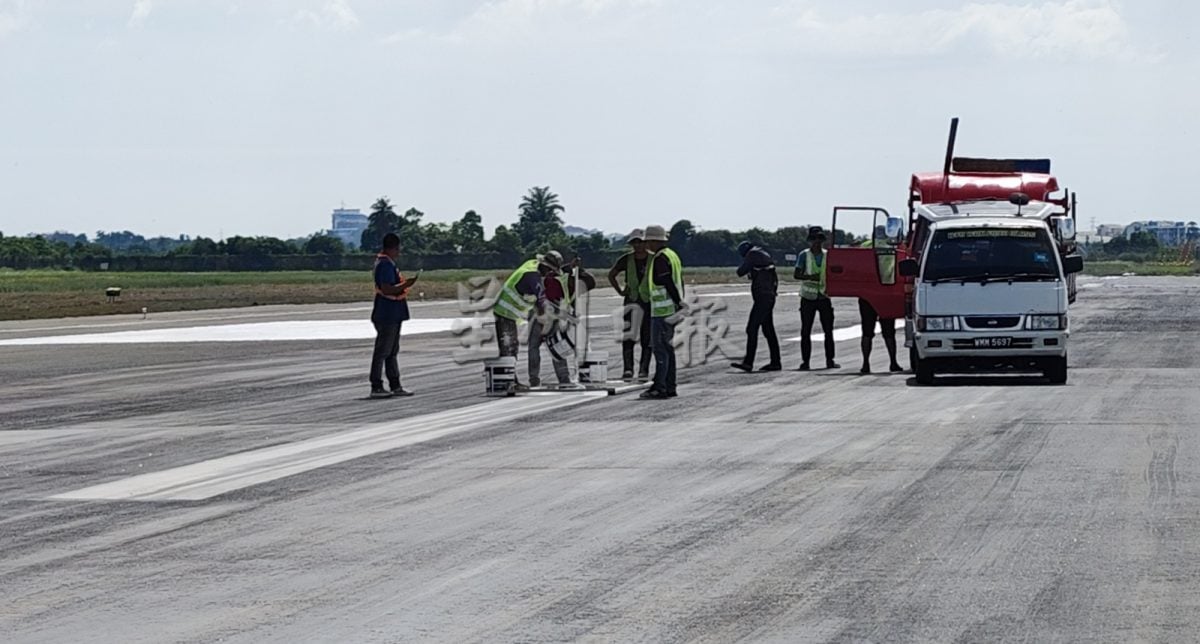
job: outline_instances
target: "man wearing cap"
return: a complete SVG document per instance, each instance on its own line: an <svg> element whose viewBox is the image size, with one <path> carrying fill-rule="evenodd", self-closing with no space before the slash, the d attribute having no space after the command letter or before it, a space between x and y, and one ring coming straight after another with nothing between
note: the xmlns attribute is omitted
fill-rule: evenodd
<svg viewBox="0 0 1200 644"><path fill-rule="evenodd" d="M573 313L575 300L578 295L574 281L570 276L575 268L579 268L579 280L588 291L594 289L596 282L594 277L584 269L580 258L576 257L565 269L542 276L546 302L550 304L547 316L534 316L530 322L528 356L529 385L533 387L540 386L541 345L549 340L551 333L567 333L566 315ZM553 366L559 385L571 384L571 375L568 362L551 350ZM549 251L544 258L552 265L563 266L563 256L557 251Z"/></svg>
<svg viewBox="0 0 1200 644"><path fill-rule="evenodd" d="M800 372L809 370L812 347L811 336L815 318L819 315L824 337L825 360L827 368L834 369L841 367L834 360L835 345L833 335L834 311L826 289L826 254L823 247L827 237L820 227L813 227L808 230L807 239L811 246L799 254L796 263L794 277L801 281L800 302L802 363L799 368Z"/></svg>
<svg viewBox="0 0 1200 644"><path fill-rule="evenodd" d="M532 314L545 315L545 291L543 281L544 277L558 272L560 265L554 256L541 256L527 261L512 273L504 283L493 307L497 340L501 357L517 357L519 350L518 323L531 320Z"/></svg>
<svg viewBox="0 0 1200 644"><path fill-rule="evenodd" d="M760 328L767 341L771 360L760 371L778 371L782 369L779 341L774 327L773 312L777 297L778 279L774 261L767 251L749 241L742 241L737 250L744 260L736 272L739 277L747 277L751 282L752 306L747 327L747 345L745 357L742 361L732 363L732 367L747 372L752 371Z"/></svg>
<svg viewBox="0 0 1200 644"><path fill-rule="evenodd" d="M632 250L618 258L608 274L609 283L624 299L624 320L627 331L622 342L623 368L622 379L631 380L634 376L634 357L635 345L641 345L637 376L640 381L649 378L649 367L652 354L650 343L651 333L651 321L649 283L646 272L649 257L642 229L634 229L627 238ZM617 277L624 273L624 288L619 284Z"/></svg>
<svg viewBox="0 0 1200 644"><path fill-rule="evenodd" d="M665 245L668 239L666 231L662 226L652 225L645 229L645 241L651 254L647 271L650 296L651 320L651 340L655 361L655 374L651 388L639 396L644 399L668 399L676 396L676 362L673 342L675 326L688 308L683 299L684 294L682 264L677 254Z"/></svg>

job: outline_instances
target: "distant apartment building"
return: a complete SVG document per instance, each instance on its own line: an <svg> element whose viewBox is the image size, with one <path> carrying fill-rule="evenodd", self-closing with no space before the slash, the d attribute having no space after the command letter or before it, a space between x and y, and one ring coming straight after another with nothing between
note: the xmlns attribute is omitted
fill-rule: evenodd
<svg viewBox="0 0 1200 644"><path fill-rule="evenodd" d="M364 214L358 209L337 208L332 211L332 225L328 234L339 239L349 247L357 249L360 245L362 233L368 227L368 216Z"/></svg>
<svg viewBox="0 0 1200 644"><path fill-rule="evenodd" d="M1125 227L1123 234L1128 237L1137 232L1145 232L1155 235L1160 245L1165 246L1179 246L1190 240L1200 239L1200 226L1196 222L1168 221L1156 221L1152 220L1135 222Z"/></svg>

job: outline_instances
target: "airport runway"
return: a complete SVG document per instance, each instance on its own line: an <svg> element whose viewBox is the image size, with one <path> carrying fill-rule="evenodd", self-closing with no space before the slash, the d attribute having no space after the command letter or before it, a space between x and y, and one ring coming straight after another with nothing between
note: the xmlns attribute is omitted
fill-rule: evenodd
<svg viewBox="0 0 1200 644"><path fill-rule="evenodd" d="M15 642L337 642L762 641L777 642L1182 641L1200 632L1200 483L1197 472L1200 280L1185 278L1088 279L1072 310L1071 382L1059 388L1035 379L953 379L937 387L916 387L909 374L858 376L857 305L838 304L840 371L735 374L720 355L682 372L679 397L667 402L570 393L487 400L479 364L454 364L455 338L445 330L460 313L452 303L419 303L401 349L405 383L417 397L366 401L365 371L370 352L369 306L305 306L0 324L0 640ZM740 349L748 301L744 287L700 287L728 307L729 338ZM794 288L776 307L781 336L794 339L799 329ZM784 344L785 367L798 365L799 345ZM883 372L887 356L877 338L874 367ZM596 339L619 362L610 334ZM596 309L613 305L599 292Z"/></svg>

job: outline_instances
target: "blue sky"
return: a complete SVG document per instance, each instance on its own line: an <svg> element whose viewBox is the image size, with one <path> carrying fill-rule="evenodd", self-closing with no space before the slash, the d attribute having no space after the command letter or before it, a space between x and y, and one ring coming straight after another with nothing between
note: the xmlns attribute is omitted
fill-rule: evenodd
<svg viewBox="0 0 1200 644"><path fill-rule="evenodd" d="M687 218L705 228L823 224L833 204L867 204L902 210L910 173L939 167L949 117L961 116L960 154L1050 156L1061 180L1080 194L1082 222L1119 223L1145 218L1197 218L1179 209L1200 144L1197 46L1189 32L1200 16L1190 3L1092 0L974 2L619 0L386 1L382 0L87 0L0 0L0 232L11 233L129 229L148 234L301 236L328 225L328 212L342 203L366 209L379 194L423 210L432 221L451 221L470 208L482 213L487 229L514 219L518 200L531 185L548 185L562 196L568 223L615 232Z"/></svg>

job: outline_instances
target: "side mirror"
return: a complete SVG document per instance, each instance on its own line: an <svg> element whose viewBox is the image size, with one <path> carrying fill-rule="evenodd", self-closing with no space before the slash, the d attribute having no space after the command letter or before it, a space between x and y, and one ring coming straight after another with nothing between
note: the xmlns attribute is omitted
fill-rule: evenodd
<svg viewBox="0 0 1200 644"><path fill-rule="evenodd" d="M1053 220L1055 237L1061 243L1066 243L1074 241L1076 237L1075 221L1069 217L1055 217Z"/></svg>
<svg viewBox="0 0 1200 644"><path fill-rule="evenodd" d="M1072 274L1082 272L1084 265L1083 258L1081 255L1074 254L1063 257L1063 269L1066 274Z"/></svg>
<svg viewBox="0 0 1200 644"><path fill-rule="evenodd" d="M898 218L890 217L886 220L885 231L887 238L893 240L899 238L903 230L904 221Z"/></svg>
<svg viewBox="0 0 1200 644"><path fill-rule="evenodd" d="M898 266L900 275L904 277L916 277L919 273L919 264L917 260L909 258L901 261Z"/></svg>

